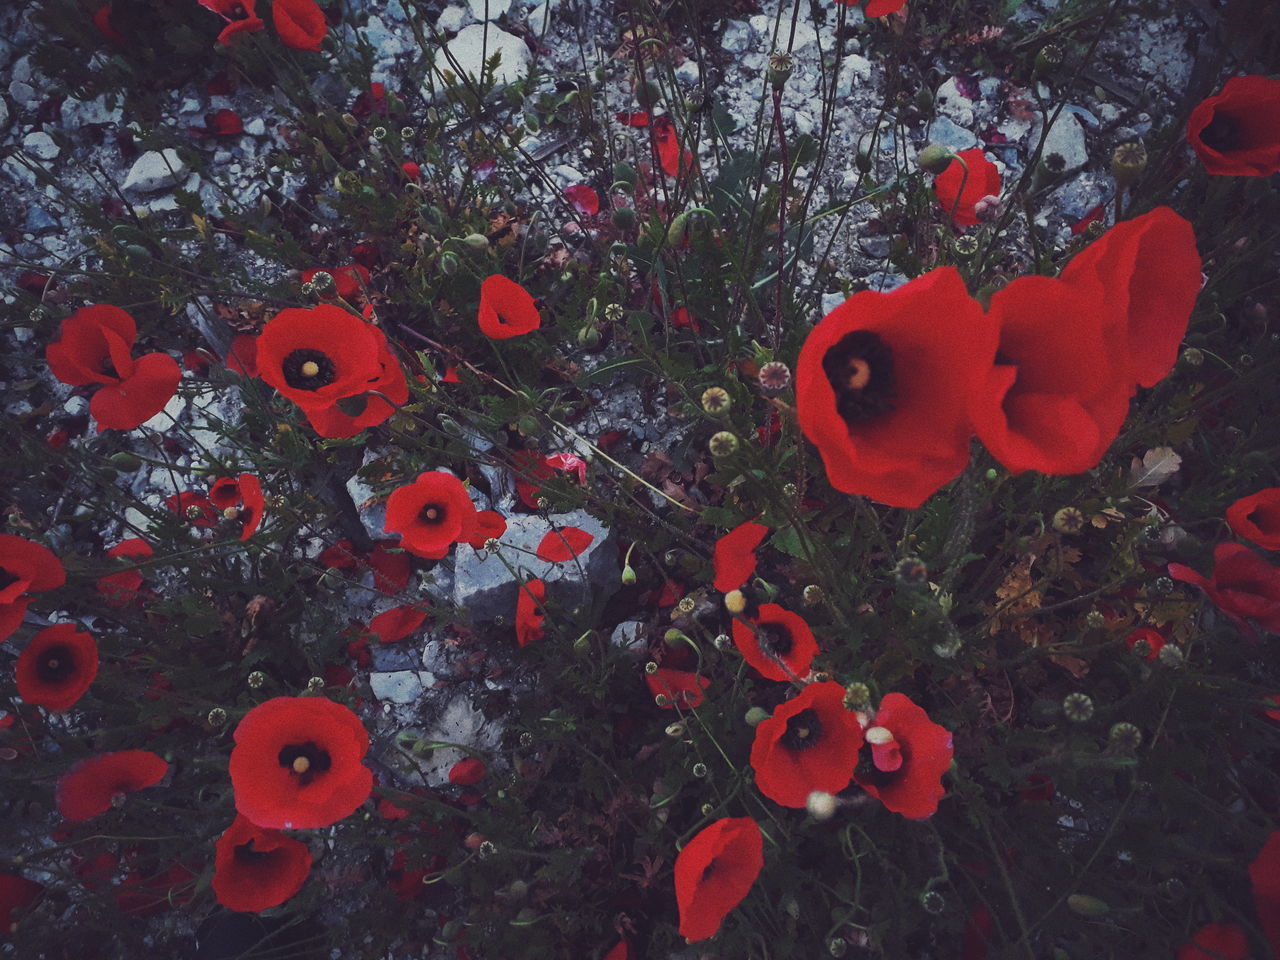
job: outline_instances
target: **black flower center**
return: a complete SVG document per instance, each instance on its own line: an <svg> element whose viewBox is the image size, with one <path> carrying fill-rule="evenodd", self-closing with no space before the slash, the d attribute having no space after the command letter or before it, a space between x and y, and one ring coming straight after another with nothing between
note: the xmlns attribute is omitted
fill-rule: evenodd
<svg viewBox="0 0 1280 960"><path fill-rule="evenodd" d="M278 761L281 766L289 769L298 777L302 786L306 786L319 775L327 771L331 765L331 759L327 751L310 740L301 744L289 744L282 748L278 755Z"/></svg>
<svg viewBox="0 0 1280 960"><path fill-rule="evenodd" d="M444 522L446 515L446 510L444 505L436 503L428 503L423 506L419 512L418 517L419 521L423 524L433 526L438 525Z"/></svg>
<svg viewBox="0 0 1280 960"><path fill-rule="evenodd" d="M1243 139L1241 128L1235 118L1222 113L1216 113L1212 121L1201 131L1199 137L1202 143L1219 153L1225 153L1241 148Z"/></svg>
<svg viewBox="0 0 1280 960"><path fill-rule="evenodd" d="M762 651L780 658L786 657L792 651L794 640L791 630L785 625L780 623L765 623L757 626L756 631L757 639Z"/></svg>
<svg viewBox="0 0 1280 960"><path fill-rule="evenodd" d="M802 751L812 746L821 739L822 731L822 724L816 712L811 708L802 711L789 719L787 723L786 732L781 736L780 741L784 747L792 751Z"/></svg>
<svg viewBox="0 0 1280 960"><path fill-rule="evenodd" d="M315 391L335 381L336 371L334 363L326 354L314 349L299 349L293 351L285 357L281 368L287 385L295 389Z"/></svg>
<svg viewBox="0 0 1280 960"><path fill-rule="evenodd" d="M242 844L237 845L234 849L234 857L239 862L249 864L256 864L268 859L270 857L270 853L253 849L255 839L251 839Z"/></svg>
<svg viewBox="0 0 1280 960"><path fill-rule="evenodd" d="M21 579L17 574L12 572L0 566L0 592Z"/></svg>
<svg viewBox="0 0 1280 960"><path fill-rule="evenodd" d="M852 428L894 410L895 383L892 351L874 332L859 330L846 335L827 351L822 360L823 369L835 394L837 411L843 420Z"/></svg>
<svg viewBox="0 0 1280 960"><path fill-rule="evenodd" d="M61 645L56 645L46 649L39 658L36 667L37 675L42 682L48 684L56 684L64 682L75 672L75 660L71 648Z"/></svg>

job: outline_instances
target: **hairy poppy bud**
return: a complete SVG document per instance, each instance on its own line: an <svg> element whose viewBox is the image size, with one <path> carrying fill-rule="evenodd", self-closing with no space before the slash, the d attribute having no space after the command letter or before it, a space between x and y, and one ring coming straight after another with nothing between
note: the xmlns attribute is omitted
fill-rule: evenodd
<svg viewBox="0 0 1280 960"><path fill-rule="evenodd" d="M486 251L490 246L488 238L482 234L476 233L472 233L463 238L463 242L472 248L478 251Z"/></svg>
<svg viewBox="0 0 1280 960"><path fill-rule="evenodd" d="M142 461L136 456L125 451L114 453L108 460L116 471L122 473L134 472L142 467Z"/></svg>
<svg viewBox="0 0 1280 960"><path fill-rule="evenodd" d="M917 155L917 165L927 173L940 174L948 168L956 155L950 148L940 144L929 144Z"/></svg>
<svg viewBox="0 0 1280 960"><path fill-rule="evenodd" d="M763 708L758 706L753 706L745 714L744 719L747 724L754 727L770 717L769 712Z"/></svg>
<svg viewBox="0 0 1280 960"><path fill-rule="evenodd" d="M1073 894L1067 898L1068 907L1077 915L1089 918L1101 917L1109 913L1110 907L1106 902L1096 897L1084 894Z"/></svg>
<svg viewBox="0 0 1280 960"><path fill-rule="evenodd" d="M623 161L614 164L612 172L614 181L618 183L624 183L630 185L634 185L637 178L637 169L630 163Z"/></svg>
<svg viewBox="0 0 1280 960"><path fill-rule="evenodd" d="M636 215L634 209L629 207L619 207L614 209L611 215L611 220L614 226L621 230L629 230L635 227L636 219Z"/></svg>

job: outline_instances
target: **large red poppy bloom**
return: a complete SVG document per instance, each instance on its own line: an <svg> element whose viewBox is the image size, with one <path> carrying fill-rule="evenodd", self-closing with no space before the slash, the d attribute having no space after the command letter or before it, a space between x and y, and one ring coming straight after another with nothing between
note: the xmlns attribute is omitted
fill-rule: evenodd
<svg viewBox="0 0 1280 960"><path fill-rule="evenodd" d="M63 321L58 339L46 346L46 357L53 375L63 383L76 386L101 385L90 400L90 411L98 424L98 433L108 429L133 429L160 412L176 390L181 374L177 361L167 354L157 352L133 359L132 350L136 336L136 325L132 316L120 308L108 305L92 305L80 309Z"/></svg>
<svg viewBox="0 0 1280 960"><path fill-rule="evenodd" d="M265 506L265 499L260 481L254 474L242 473L236 478L224 477L216 480L210 490L209 499L213 505L241 523L241 541L247 540L259 527Z"/></svg>
<svg viewBox="0 0 1280 960"><path fill-rule="evenodd" d="M229 772L235 794L236 809L256 825L276 829L307 829L327 826L353 813L368 797L372 788L372 772L361 762L369 747L368 735L357 716L345 706L319 697L277 697L258 705L247 713L235 730Z"/></svg>
<svg viewBox="0 0 1280 960"><path fill-rule="evenodd" d="M540 327L541 319L535 300L521 285L500 274L488 276L481 284L478 321L481 332L491 339L506 339L532 332Z"/></svg>
<svg viewBox="0 0 1280 960"><path fill-rule="evenodd" d="M946 266L930 272L889 293L861 291L831 312L809 333L799 356L796 375L797 413L802 432L819 448L830 484L843 492L864 495L893 506L916 507L960 472L968 461L970 433L966 403L992 367L997 341L997 325L969 295L957 270Z"/></svg>
<svg viewBox="0 0 1280 960"><path fill-rule="evenodd" d="M680 920L679 934L692 942L708 939L718 931L725 917L745 898L763 867L763 839L757 824L751 818L722 818L696 834L677 855L674 867L674 881Z"/></svg>
<svg viewBox="0 0 1280 960"><path fill-rule="evenodd" d="M1245 176L1268 176L1280 170L1280 81L1260 75L1229 78L1219 94L1203 101L1193 110L1188 119L1187 140L1200 158L1207 173L1218 175Z"/></svg>
<svg viewBox="0 0 1280 960"><path fill-rule="evenodd" d="M44 889L43 885L12 873L0 873L0 937L8 936L16 921L14 914L24 911L34 903Z"/></svg>
<svg viewBox="0 0 1280 960"><path fill-rule="evenodd" d="M52 551L40 544L9 534L0 534L0 641L9 637L21 624L30 601L28 591L41 592L63 586L66 578L62 563Z"/></svg>
<svg viewBox="0 0 1280 960"><path fill-rule="evenodd" d="M732 636L735 644L747 662L767 679L783 681L801 679L807 675L813 658L820 650L806 621L797 614L773 603L761 604L756 616L748 623L738 620L733 621Z"/></svg>
<svg viewBox="0 0 1280 960"><path fill-rule="evenodd" d="M1280 830L1270 834L1256 857L1250 864L1248 870L1251 880L1253 898L1257 915L1264 934L1274 954L1280 958Z"/></svg>
<svg viewBox="0 0 1280 960"><path fill-rule="evenodd" d="M1092 279L1101 283L1107 306L1125 319L1119 335L1119 351L1109 335L1107 346L1121 356L1127 356L1127 376L1131 384L1149 387L1163 379L1172 369L1201 286L1201 261L1191 223L1164 205L1135 218L1115 225L1075 257L1062 272L1061 279L1069 283L1087 285Z"/></svg>
<svg viewBox="0 0 1280 960"><path fill-rule="evenodd" d="M1177 950L1176 960L1249 960L1251 954L1247 938L1242 928L1234 924L1207 924L1194 934L1191 941Z"/></svg>
<svg viewBox="0 0 1280 960"><path fill-rule="evenodd" d="M273 21L282 43L286 46L296 49L318 52L321 48L321 44L327 32L327 25L324 14L314 0L274 0L272 7Z"/></svg>
<svg viewBox="0 0 1280 960"><path fill-rule="evenodd" d="M287 901L301 889L309 873L312 857L306 845L276 830L259 827L243 816L238 816L215 844L215 869L212 885L217 901L231 910L256 913Z"/></svg>
<svg viewBox="0 0 1280 960"><path fill-rule="evenodd" d="M1211 578L1207 578L1185 565L1174 563L1168 565L1169 575L1175 579L1192 584L1202 589L1219 610L1232 620L1249 639L1257 642L1259 638L1253 623L1270 633L1280 633L1280 567L1273 566L1244 545L1233 543L1221 543L1214 550L1215 567Z"/></svg>
<svg viewBox="0 0 1280 960"><path fill-rule="evenodd" d="M386 339L376 327L336 306L323 304L311 308L291 308L280 311L263 328L257 342L256 361L259 377L306 411L330 407L343 399L363 393L370 382L384 376L379 356Z"/></svg>
<svg viewBox="0 0 1280 960"><path fill-rule="evenodd" d="M739 525L719 538L716 542L713 555L714 589L724 593L740 588L755 571L757 560L755 552L769 531L767 526L750 521Z"/></svg>
<svg viewBox="0 0 1280 960"><path fill-rule="evenodd" d="M1123 346L1115 343L1120 317L1097 281L1071 284L1047 277L1020 277L992 296L989 314L999 323L999 347L994 366L987 368L982 383L970 398L970 412L977 435L996 458L1013 474L1032 469L1048 474L1076 474L1096 465L1117 435L1127 413L1130 388Z"/></svg>
<svg viewBox="0 0 1280 960"><path fill-rule="evenodd" d="M85 821L106 812L124 795L155 785L166 775L170 764L154 753L142 750L125 750L102 754L80 761L72 767L59 779L56 790L56 804L61 815L72 821Z"/></svg>
<svg viewBox="0 0 1280 960"><path fill-rule="evenodd" d="M1001 181L997 166L986 159L981 148L972 148L958 153L947 167L934 181L934 191L944 212L960 225L971 226L980 223L975 211L976 202L987 196L998 196L1001 189Z"/></svg>
<svg viewBox="0 0 1280 960"><path fill-rule="evenodd" d="M378 373L364 385L364 392L344 399L328 407L304 410L312 427L320 436L328 438L346 438L354 436L363 429L383 423L408 399L408 388L404 371L381 331L376 331L379 339Z"/></svg>
<svg viewBox="0 0 1280 960"><path fill-rule="evenodd" d="M1280 550L1280 486L1265 489L1236 501L1225 510L1225 517L1230 527L1236 535L1269 550Z"/></svg>
<svg viewBox="0 0 1280 960"><path fill-rule="evenodd" d="M429 559L438 559L444 556L455 542L471 539L477 522L477 512L462 482L451 474L437 471L421 473L414 483L399 487L391 493L387 501L385 531L400 534L400 546L417 556Z"/></svg>
<svg viewBox="0 0 1280 960"><path fill-rule="evenodd" d="M96 676L99 663L97 644L91 634L77 630L74 624L60 623L49 627L38 633L20 655L15 668L15 680L20 695L27 703L54 711L68 710L86 692Z"/></svg>
<svg viewBox="0 0 1280 960"><path fill-rule="evenodd" d="M847 787L853 777L863 743L863 734L856 715L843 706L844 688L833 680L808 684L796 697L781 704L770 717L757 725L750 758L760 793L786 807L803 808L812 791L837 793Z"/></svg>
<svg viewBox="0 0 1280 960"><path fill-rule="evenodd" d="M545 614L543 608L546 597L546 584L540 579L532 579L520 587L517 597L515 625L516 640L519 646L523 647L542 638L545 632Z"/></svg>
<svg viewBox="0 0 1280 960"><path fill-rule="evenodd" d="M142 574L136 569L126 569L116 573L108 574L98 579L95 587L109 605L117 607L125 606L139 597L139 591L144 579ZM155 553L151 546L142 538L129 538L106 551L106 556L113 558L139 558L151 556Z"/></svg>
<svg viewBox="0 0 1280 960"><path fill-rule="evenodd" d="M931 721L925 711L901 693L890 693L884 697L874 719L864 732L865 741L853 779L869 793L879 799L885 807L910 819L924 819L934 814L945 791L940 779L950 766L953 752L952 732Z"/></svg>

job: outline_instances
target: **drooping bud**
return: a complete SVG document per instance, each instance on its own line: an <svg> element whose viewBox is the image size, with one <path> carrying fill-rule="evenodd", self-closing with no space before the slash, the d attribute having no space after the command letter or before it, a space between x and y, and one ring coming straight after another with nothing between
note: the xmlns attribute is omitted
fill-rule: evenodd
<svg viewBox="0 0 1280 960"><path fill-rule="evenodd" d="M940 174L948 168L955 157L954 151L950 148L941 144L931 143L921 150L917 157L917 165L927 173Z"/></svg>

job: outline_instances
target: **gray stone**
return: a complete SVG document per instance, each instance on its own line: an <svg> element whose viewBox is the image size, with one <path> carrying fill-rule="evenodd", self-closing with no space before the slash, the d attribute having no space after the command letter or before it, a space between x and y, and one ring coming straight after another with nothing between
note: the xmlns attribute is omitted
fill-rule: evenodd
<svg viewBox="0 0 1280 960"><path fill-rule="evenodd" d="M28 210L24 225L24 230L37 236L58 231L61 227L60 222L44 209L38 206L32 206Z"/></svg>
<svg viewBox="0 0 1280 960"><path fill-rule="evenodd" d="M38 96L34 88L26 82L21 80L13 80L9 86L9 93L18 106L29 109L38 105Z"/></svg>
<svg viewBox="0 0 1280 960"><path fill-rule="evenodd" d="M811 23L807 5L792 6L788 5L778 25L776 49L786 50L788 39L791 35L793 20L790 14L794 9L794 42L791 48L792 53L797 53L817 41L817 32ZM761 14L751 18L749 22L752 29L755 33L765 38L767 44L774 35L775 16Z"/></svg>
<svg viewBox="0 0 1280 960"><path fill-rule="evenodd" d="M474 708L466 696L459 694L447 703L434 723L426 731L424 740L465 745L487 752L498 747L502 736L502 725L487 720L484 715ZM446 783L449 769L468 754L457 748L439 748L432 751L419 762L427 785L438 786Z"/></svg>
<svg viewBox="0 0 1280 960"><path fill-rule="evenodd" d="M24 150L42 160L52 160L59 155L60 149L49 134L44 132L34 132L25 136L22 143Z"/></svg>
<svg viewBox="0 0 1280 960"><path fill-rule="evenodd" d="M958 152L972 148L978 144L976 135L970 130L959 126L948 117L942 116L934 119L928 130L928 142L940 144Z"/></svg>
<svg viewBox="0 0 1280 960"><path fill-rule="evenodd" d="M424 688L436 683L433 675L424 671L401 670L389 672L371 673L369 678L371 691L377 700L405 704L414 702L422 696Z"/></svg>
<svg viewBox="0 0 1280 960"><path fill-rule="evenodd" d="M513 620L518 592L517 584L540 578L547 584L548 599L569 607L604 600L620 587L620 570L615 545L615 535L583 510L571 512L550 517L555 529L571 526L584 530L594 538L585 550L574 559L561 563L552 563L537 558L536 551L543 538L552 528L544 518L532 515L510 516L500 546L496 551L476 551L466 544L456 546L454 602L474 622L488 622L501 615Z"/></svg>
<svg viewBox="0 0 1280 960"><path fill-rule="evenodd" d="M394 643L383 643L371 640L368 646L373 672L417 670L421 665L417 659L416 652L411 645L410 640L406 640Z"/></svg>
<svg viewBox="0 0 1280 960"><path fill-rule="evenodd" d="M468 8L464 6L451 6L442 11L436 22L436 29L451 33L458 33L472 19Z"/></svg>
<svg viewBox="0 0 1280 960"><path fill-rule="evenodd" d="M511 6L511 0L467 0L472 16L478 21L493 21L506 14Z"/></svg>
<svg viewBox="0 0 1280 960"><path fill-rule="evenodd" d="M188 168L174 149L169 148L162 151L149 151L143 154L135 161L126 178L123 189L138 192L152 192L174 186L183 180L188 172Z"/></svg>
<svg viewBox="0 0 1280 960"><path fill-rule="evenodd" d="M691 60L685 60L682 64L675 69L675 76L677 80L683 83L691 85L699 83L700 71L698 64Z"/></svg>
<svg viewBox="0 0 1280 960"><path fill-rule="evenodd" d="M0 95L0 131L7 130L10 124L11 118L11 113L9 108L7 99Z"/></svg>
<svg viewBox="0 0 1280 960"><path fill-rule="evenodd" d="M62 105L62 119L68 127L82 126L88 124L96 124L119 123L123 116L123 110L118 106L109 110L106 104L106 94L85 102L69 97Z"/></svg>
<svg viewBox="0 0 1280 960"><path fill-rule="evenodd" d="M435 71L451 70L456 74L470 75L478 80L484 70L486 61L497 53L501 58L492 76L496 84L512 83L527 73L531 57L530 51L522 39L491 24L473 24L461 30L455 38L447 43L443 52L435 60Z"/></svg>
<svg viewBox="0 0 1280 960"><path fill-rule="evenodd" d="M936 91L934 103L937 113L963 127L971 126L974 122L974 102L962 93L956 79L952 77L945 81Z"/></svg>
<svg viewBox="0 0 1280 960"><path fill-rule="evenodd" d="M872 63L866 58L857 54L850 54L842 61L836 81L835 90L836 96L843 99L850 97L856 88L870 83L872 76Z"/></svg>
<svg viewBox="0 0 1280 960"><path fill-rule="evenodd" d="M1089 160L1083 127L1074 115L1064 111L1049 129L1042 153L1042 158L1055 154L1060 155L1065 163L1061 175L1072 173L1082 168ZM1037 122L1032 132L1030 143L1034 144L1039 140L1042 120Z"/></svg>
<svg viewBox="0 0 1280 960"><path fill-rule="evenodd" d="M244 131L247 135L254 136L262 136L266 134L266 126L264 120L260 117L256 117L245 124Z"/></svg>
<svg viewBox="0 0 1280 960"><path fill-rule="evenodd" d="M729 20L726 24L721 42L723 49L731 54L740 54L746 52L752 40L752 31L750 25L744 21Z"/></svg>
<svg viewBox="0 0 1280 960"><path fill-rule="evenodd" d="M643 652L644 644L642 633L644 625L641 621L624 621L616 626L610 637L610 643L624 652L637 653Z"/></svg>

